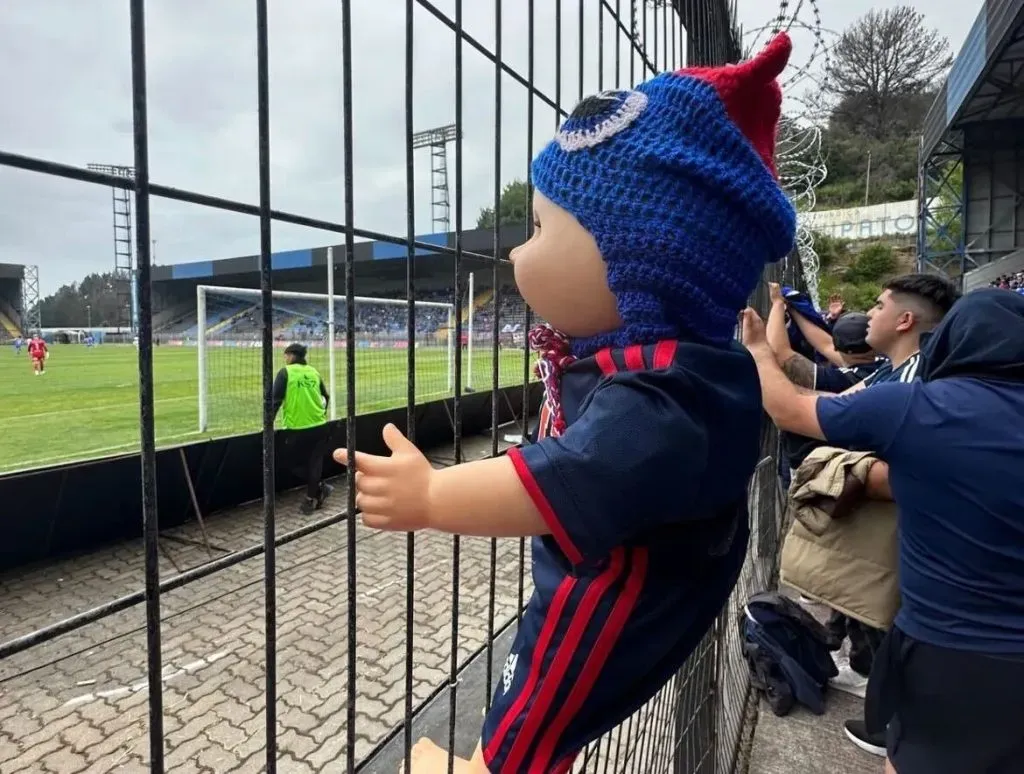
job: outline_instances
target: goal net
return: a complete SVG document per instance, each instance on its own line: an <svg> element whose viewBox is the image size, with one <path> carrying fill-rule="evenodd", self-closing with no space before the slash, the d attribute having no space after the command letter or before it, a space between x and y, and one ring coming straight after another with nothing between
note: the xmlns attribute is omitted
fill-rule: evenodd
<svg viewBox="0 0 1024 774"><path fill-rule="evenodd" d="M261 332L262 326L260 290L200 285L197 289L197 322L195 330L198 356L199 432L230 433L252 431L260 426L262 414ZM404 406L408 400L407 303L404 299L358 297L354 298L357 414ZM343 414L347 400L346 297L323 294L273 291L274 372L284 365L283 350L294 341L307 346L307 362L320 371L332 397L330 417ZM454 374L454 305L438 301L415 301L416 401L436 400L452 393Z"/></svg>

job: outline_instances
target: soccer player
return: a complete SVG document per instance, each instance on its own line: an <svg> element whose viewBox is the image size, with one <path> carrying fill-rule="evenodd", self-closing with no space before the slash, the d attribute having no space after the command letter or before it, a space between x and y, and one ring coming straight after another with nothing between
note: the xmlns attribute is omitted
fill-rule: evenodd
<svg viewBox="0 0 1024 774"><path fill-rule="evenodd" d="M986 288L965 295L924 343L916 381L891 380L844 396L823 396L800 390L781 372L754 315L744 313L744 339L758 366L765 409L778 426L847 449L870 451L883 461L872 466L867 489L895 500L899 513L899 557L901 608L874 661L864 709L869 732L883 734L890 763L886 771L907 774L1016 773L1024 770L1024 489L1019 484L1024 436L1024 297Z"/></svg>
<svg viewBox="0 0 1024 774"><path fill-rule="evenodd" d="M285 365L278 373L273 386L273 401L275 414L282 409L283 428L281 448L285 466L306 482L306 495L299 512L308 515L321 508L334 488L321 481L324 461L330 439L326 411L329 395L319 372L306 363L307 348L302 344L292 343L284 351Z"/></svg>
<svg viewBox="0 0 1024 774"><path fill-rule="evenodd" d="M13 344L16 355L20 355L21 350L24 343L22 337L19 335L14 339Z"/></svg>
<svg viewBox="0 0 1024 774"><path fill-rule="evenodd" d="M32 362L34 374L37 376L45 372L45 361L49 355L48 348L45 342L38 333L34 333L28 345L28 352Z"/></svg>

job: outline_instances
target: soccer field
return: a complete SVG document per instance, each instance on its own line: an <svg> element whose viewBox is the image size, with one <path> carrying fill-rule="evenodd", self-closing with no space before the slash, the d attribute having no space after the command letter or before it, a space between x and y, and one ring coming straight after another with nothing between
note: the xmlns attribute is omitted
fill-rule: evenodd
<svg viewBox="0 0 1024 774"><path fill-rule="evenodd" d="M5 429L0 449L0 473L126 453L139 447L138 369L136 349L129 345L102 345L91 349L75 344L51 346L45 374L34 377L26 352L16 355L10 346L0 350L0 422ZM208 430L199 433L197 350L193 347L162 346L154 349L156 434L158 446L169 446L214 437L258 431L261 419L260 349L209 347L208 351ZM406 405L407 388L407 354L405 350L360 348L356 352L357 413L366 413ZM417 349L417 402L425 402L449 396L449 354L443 347ZM493 361L489 347L474 348L471 373L467 356L463 357L463 383L480 390L490 387ZM499 354L500 386L522 383L523 351L505 350ZM337 413L345 416L346 351L337 350L335 364ZM310 349L309 362L327 378L327 351ZM275 352L275 370L283 364L280 350Z"/></svg>

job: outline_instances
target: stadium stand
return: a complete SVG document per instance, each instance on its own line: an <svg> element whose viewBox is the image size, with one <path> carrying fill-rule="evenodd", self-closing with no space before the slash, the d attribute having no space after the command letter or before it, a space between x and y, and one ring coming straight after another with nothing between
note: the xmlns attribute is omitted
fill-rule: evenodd
<svg viewBox="0 0 1024 774"><path fill-rule="evenodd" d="M244 340L258 338L260 331L259 305L248 300L212 293L207 303L207 335L219 338ZM316 301L288 300L275 303L278 321L275 327L275 339L304 339L324 337L328 326L326 305ZM359 304L356 310L356 333L377 334L400 333L406 330L406 308L403 304L394 306ZM159 314L165 322L156 326L156 335L167 338L193 339L197 337L198 312L194 301L173 304ZM519 329L523 317L523 302L513 286L502 287L499 320L499 328ZM476 294L474 309L474 329L482 336L489 336L493 326L494 308L494 293L489 287ZM446 310L434 307L417 308L416 328L419 333L431 333L444 329L448 323ZM417 294L418 301L450 303L454 295L453 289L423 291ZM401 290L374 294L378 299L403 299ZM344 300L336 304L336 317L344 318ZM469 320L464 291L463 324ZM336 323L336 333L344 332L343 325Z"/></svg>
<svg viewBox="0 0 1024 774"><path fill-rule="evenodd" d="M1002 275L990 283L990 286L1010 290L1018 293L1024 295L1024 269L1011 274Z"/></svg>
<svg viewBox="0 0 1024 774"><path fill-rule="evenodd" d="M21 317L18 311L21 305L22 275L23 267L11 265L1 265L0 270L0 342L6 342L18 337L21 332Z"/></svg>

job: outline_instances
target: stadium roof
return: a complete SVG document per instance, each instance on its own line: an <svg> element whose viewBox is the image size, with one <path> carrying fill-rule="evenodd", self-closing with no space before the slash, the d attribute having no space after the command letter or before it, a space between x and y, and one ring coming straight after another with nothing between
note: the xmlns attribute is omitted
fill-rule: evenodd
<svg viewBox="0 0 1024 774"><path fill-rule="evenodd" d="M259 271L259 255L153 266L152 281L197 280L226 275L252 274ZM273 271L327 266L327 247L274 252L272 258ZM358 262L401 260L408 256L407 244L382 241L364 241L355 243L354 260ZM462 232L462 248L467 258L477 255L488 256L492 254L494 234L493 229L476 229ZM416 247L416 256L454 255L455 232L422 235L416 237L417 242L438 246L437 251L424 247ZM500 252L504 255L513 247L524 242L527 228L523 224L504 226L500 229ZM340 266L344 260L344 245L334 245L334 262Z"/></svg>
<svg viewBox="0 0 1024 774"><path fill-rule="evenodd" d="M24 265L8 264L0 264L0 279L24 279Z"/></svg>
<svg viewBox="0 0 1024 774"><path fill-rule="evenodd" d="M947 78L926 117L923 130L923 156L928 157L949 134L970 123L1024 117L1024 0L985 0L982 10L972 26Z"/></svg>

